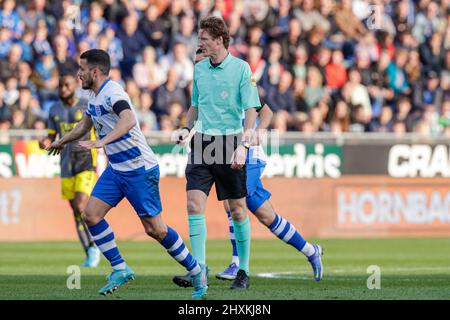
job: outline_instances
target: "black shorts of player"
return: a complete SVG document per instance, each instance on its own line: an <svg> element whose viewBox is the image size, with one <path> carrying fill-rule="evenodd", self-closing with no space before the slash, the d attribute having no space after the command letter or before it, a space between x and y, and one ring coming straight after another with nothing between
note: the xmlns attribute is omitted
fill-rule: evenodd
<svg viewBox="0 0 450 320"><path fill-rule="evenodd" d="M92 152L90 150L88 151L82 151L72 152L70 161L71 165L71 170L73 175L77 174L84 171L95 171L96 169Z"/></svg>
<svg viewBox="0 0 450 320"><path fill-rule="evenodd" d="M241 135L216 136L212 136L199 133L196 133L191 140L190 145L191 150L189 155L188 162L185 173L187 181L186 190L201 190L208 196L212 186L215 183L217 197L219 201L230 199L239 199L247 196L246 183L246 168L236 169L231 169L231 156L241 140Z"/></svg>

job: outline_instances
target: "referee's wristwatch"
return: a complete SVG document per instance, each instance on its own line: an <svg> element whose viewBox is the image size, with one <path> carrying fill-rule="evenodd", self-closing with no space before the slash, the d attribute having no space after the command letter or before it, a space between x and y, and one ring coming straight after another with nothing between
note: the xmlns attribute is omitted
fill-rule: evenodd
<svg viewBox="0 0 450 320"><path fill-rule="evenodd" d="M246 150L247 148L247 151L250 147L250 142L246 141L241 141L241 145L245 147Z"/></svg>

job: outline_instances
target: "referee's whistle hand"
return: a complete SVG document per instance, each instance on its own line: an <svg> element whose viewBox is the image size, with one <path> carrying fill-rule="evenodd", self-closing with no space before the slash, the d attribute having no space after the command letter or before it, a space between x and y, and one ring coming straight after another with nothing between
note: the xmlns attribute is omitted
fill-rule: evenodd
<svg viewBox="0 0 450 320"><path fill-rule="evenodd" d="M187 129L183 128L173 132L171 137L171 141L177 143L175 144L180 144L185 143L185 142L189 135L189 131Z"/></svg>

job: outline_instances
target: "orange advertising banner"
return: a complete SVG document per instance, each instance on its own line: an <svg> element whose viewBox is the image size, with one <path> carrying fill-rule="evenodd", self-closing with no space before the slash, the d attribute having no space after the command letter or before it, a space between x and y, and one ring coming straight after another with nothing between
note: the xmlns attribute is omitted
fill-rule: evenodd
<svg viewBox="0 0 450 320"><path fill-rule="evenodd" d="M292 223L306 237L333 238L423 236L450 236L450 180L445 178L416 179L406 178L394 178L379 176L345 176L338 179L329 178L315 179L277 178L265 179L263 182L266 188L272 192L271 202L276 211ZM36 179L13 178L0 178L0 241L69 240L77 239L70 207L67 201L60 199L60 178ZM186 206L185 179L165 176L160 182L160 188L163 205L163 217L166 223L174 228L187 240L188 228ZM107 219L114 231L118 239L146 239L141 223L126 199L107 215ZM208 238L228 238L228 220L222 204L218 202L213 189L208 200L206 212L208 231ZM252 238L273 238L272 234L251 215Z"/></svg>

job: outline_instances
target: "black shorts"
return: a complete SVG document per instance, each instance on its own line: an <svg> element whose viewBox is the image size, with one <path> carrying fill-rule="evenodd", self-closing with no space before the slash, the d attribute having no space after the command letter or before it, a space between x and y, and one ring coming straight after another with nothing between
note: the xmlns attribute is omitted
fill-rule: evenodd
<svg viewBox="0 0 450 320"><path fill-rule="evenodd" d="M186 190L201 190L208 196L212 186L215 183L217 197L219 201L230 199L239 199L247 196L246 181L246 168L236 169L231 169L231 158L233 153L241 139L241 135L225 136L212 136L196 133L190 143L191 151L189 155L188 162L185 173L187 181Z"/></svg>

